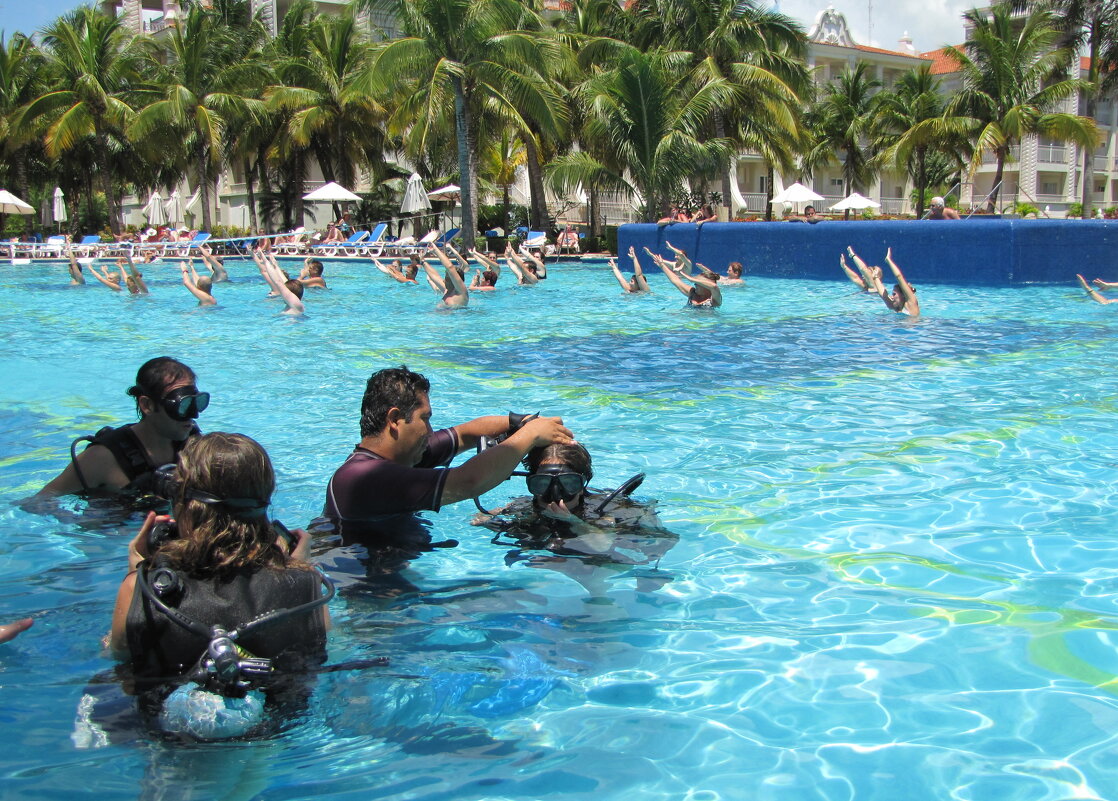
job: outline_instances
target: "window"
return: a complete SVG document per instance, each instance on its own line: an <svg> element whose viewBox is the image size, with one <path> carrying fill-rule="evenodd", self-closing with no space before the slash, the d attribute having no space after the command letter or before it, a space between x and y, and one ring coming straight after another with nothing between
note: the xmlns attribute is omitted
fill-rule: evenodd
<svg viewBox="0 0 1118 801"><path fill-rule="evenodd" d="M759 192L766 193L766 180L767 180L766 176L759 176Z"/></svg>
<svg viewBox="0 0 1118 801"><path fill-rule="evenodd" d="M830 187L838 187L840 188L844 186L844 182L842 178L830 178Z"/></svg>

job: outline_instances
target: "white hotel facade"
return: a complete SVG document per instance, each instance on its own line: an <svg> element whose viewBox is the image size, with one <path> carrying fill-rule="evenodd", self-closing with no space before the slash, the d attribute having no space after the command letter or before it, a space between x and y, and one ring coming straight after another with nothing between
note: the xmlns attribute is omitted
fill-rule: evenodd
<svg viewBox="0 0 1118 801"><path fill-rule="evenodd" d="M852 37L845 17L830 7L820 12L809 32L807 63L819 85L827 84L844 70L864 62L886 90L894 87L899 77L909 70L930 63L946 95L958 90L960 76L943 50L918 53L906 33L895 51L858 44ZM1081 198L1082 155L1076 146L1029 135L1014 151L1014 161L1006 164L998 205L1010 208L1016 201L1028 202L1053 217L1062 217L1070 205ZM1112 96L1098 100L1095 118L1104 137L1093 158L1093 204L1107 208L1118 204L1118 99ZM102 5L106 12L119 14L130 29L157 35L182 13L176 0L109 0ZM746 152L737 157L735 207L739 213L764 213L768 167L759 154ZM883 213L912 213L911 184L901 171L884 171L866 194L881 203ZM214 202L215 222L244 226L246 196L243 178L228 173L221 177ZM961 209L980 204L993 187L994 162L990 156L958 189ZM825 208L841 200L845 192L839 163L818 169L806 183L826 199L816 205ZM293 0L249 0L254 13L259 12L273 34ZM608 223L619 223L636 219L631 203L619 200L602 204ZM125 204L126 222L141 224L143 199L133 198ZM316 0L320 13L335 13L347 4L346 0ZM1063 110L1082 114L1083 98L1070 98ZM798 177L775 175L774 194ZM514 201L526 202L526 186L513 189ZM391 18L370 20L382 29L392 30ZM323 183L313 175L306 186L308 192ZM566 215L574 220L585 207L573 207ZM571 203L549 198L549 207L567 206ZM1087 59L1080 59L1081 75L1087 77ZM187 197L192 188L183 186L179 190ZM563 0L549 0L548 5L558 7Z"/></svg>

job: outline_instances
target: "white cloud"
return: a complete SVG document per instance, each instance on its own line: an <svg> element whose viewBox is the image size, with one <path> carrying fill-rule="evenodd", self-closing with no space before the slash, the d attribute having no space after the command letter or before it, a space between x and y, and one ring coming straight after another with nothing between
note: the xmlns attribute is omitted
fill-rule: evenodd
<svg viewBox="0 0 1118 801"><path fill-rule="evenodd" d="M907 30L918 53L938 49L948 44L960 44L963 40L962 13L978 5L989 5L965 0L832 0L831 5L845 17L856 43L894 50L900 49L898 41ZM827 7L826 0L780 0L779 5L782 12L800 21L809 30L818 14ZM869 8L872 1L872 38L868 36Z"/></svg>

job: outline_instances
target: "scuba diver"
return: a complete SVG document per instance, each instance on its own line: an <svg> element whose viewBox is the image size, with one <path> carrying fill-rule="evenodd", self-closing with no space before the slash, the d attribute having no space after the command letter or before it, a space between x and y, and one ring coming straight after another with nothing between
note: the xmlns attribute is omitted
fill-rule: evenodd
<svg viewBox="0 0 1118 801"><path fill-rule="evenodd" d="M524 459L526 483L531 497L515 499L499 510L478 514L472 523L498 532L493 542L500 544L515 544L520 550L547 551L557 557L572 557L593 565L655 565L678 539L678 535L664 529L651 504L643 504L628 497L643 482L644 474L638 473L613 491L593 490L589 485L593 475L590 453L580 443L549 445L532 449ZM511 553L506 561L514 562L526 557L533 566L554 566L556 559L522 556L519 550ZM656 587L671 577L658 573Z"/></svg>
<svg viewBox="0 0 1118 801"><path fill-rule="evenodd" d="M138 495L150 492L155 471L159 466L174 462L189 439L199 434L195 419L209 406L210 394L198 390L194 373L188 366L170 357L157 357L142 365L128 394L135 399L139 422L115 428L105 427L91 436L80 437L71 444L71 463L37 494L36 498L94 491L134 493ZM91 443L81 454L76 453L77 444L84 441Z"/></svg>
<svg viewBox="0 0 1118 801"><path fill-rule="evenodd" d="M296 691L294 676L326 661L326 633L331 621L325 604L333 597L333 585L306 561L310 537L302 528L291 532L266 515L275 484L270 459L258 443L240 434L213 433L193 438L182 451L179 464L160 471L159 480L173 501L174 520L150 513L129 548L129 571L118 591L108 643L114 656L128 663L132 690L141 698L141 713L158 721L162 732L204 740L241 736L264 723L264 699Z"/></svg>

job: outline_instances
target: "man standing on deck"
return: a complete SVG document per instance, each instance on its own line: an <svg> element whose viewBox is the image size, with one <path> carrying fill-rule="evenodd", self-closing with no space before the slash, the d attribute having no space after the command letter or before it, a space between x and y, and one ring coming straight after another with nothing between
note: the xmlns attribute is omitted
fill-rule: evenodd
<svg viewBox="0 0 1118 801"><path fill-rule="evenodd" d="M422 510L439 511L442 506L480 496L507 480L530 449L557 443L574 443L574 436L560 418L519 415L485 416L440 431L432 431L428 379L403 367L378 370L368 381L361 408L361 442L329 481L323 516L330 520L347 540L355 537L366 544L423 546L431 541L425 530L417 526L413 513ZM476 447L482 438L499 441L457 467L447 467L455 455Z"/></svg>

